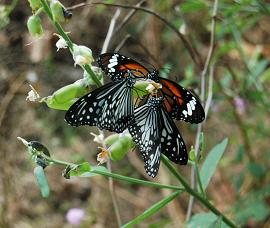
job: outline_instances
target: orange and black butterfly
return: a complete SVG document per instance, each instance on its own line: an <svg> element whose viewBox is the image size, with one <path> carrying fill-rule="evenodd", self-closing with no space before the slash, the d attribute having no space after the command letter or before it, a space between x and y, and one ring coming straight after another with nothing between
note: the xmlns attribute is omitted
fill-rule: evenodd
<svg viewBox="0 0 270 228"><path fill-rule="evenodd" d="M203 121L205 117L205 113L203 108L198 98L189 91L184 88L175 82L165 78L159 77L158 71L156 69L152 70L149 70L145 67L136 61L130 58L120 54L116 53L105 53L101 54L97 60L99 67L110 77L112 81L118 81L128 77L131 75L135 78L141 78L150 79L163 85L161 90L160 90L164 98L163 103L163 107L169 114L172 118L177 120L181 120L192 123L199 123Z"/></svg>

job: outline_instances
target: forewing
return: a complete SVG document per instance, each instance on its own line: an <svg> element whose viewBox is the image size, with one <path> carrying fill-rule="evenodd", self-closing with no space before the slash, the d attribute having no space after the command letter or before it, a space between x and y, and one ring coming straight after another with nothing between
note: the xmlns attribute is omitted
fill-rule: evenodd
<svg viewBox="0 0 270 228"><path fill-rule="evenodd" d="M122 85L112 93L108 92L103 94L98 98L105 99L101 114L99 115L98 122L98 127L111 131L117 132L118 133L122 132L126 129L133 118L134 111L134 107L132 101L132 89L125 80L118 83Z"/></svg>
<svg viewBox="0 0 270 228"><path fill-rule="evenodd" d="M136 61L130 58L123 55L121 55L117 53L105 53L103 54L102 54L98 57L97 62L99 66L104 72L106 74L110 77L112 81L122 80L122 79L127 77L131 75L135 77L142 78L146 78L149 72L146 68Z"/></svg>
<svg viewBox="0 0 270 228"><path fill-rule="evenodd" d="M186 147L184 141L179 132L174 122L165 110L161 109L161 119L162 123L161 136L161 152L172 161L175 163L182 165L186 165L188 160L188 156Z"/></svg>
<svg viewBox="0 0 270 228"><path fill-rule="evenodd" d="M170 80L164 78L160 78L160 83L162 84L162 88L161 90L164 97L163 105L172 118L179 120L183 120L187 122L194 123L199 123L203 121L205 117L205 113L203 108L198 98L195 96L189 91L184 88L178 84Z"/></svg>
<svg viewBox="0 0 270 228"><path fill-rule="evenodd" d="M105 85L91 92L83 97L79 99L70 107L65 116L65 120L71 125L76 127L81 125L98 126L99 128L120 133L126 129L133 114L133 106L131 102L131 88L127 84L127 80L117 82L112 82Z"/></svg>

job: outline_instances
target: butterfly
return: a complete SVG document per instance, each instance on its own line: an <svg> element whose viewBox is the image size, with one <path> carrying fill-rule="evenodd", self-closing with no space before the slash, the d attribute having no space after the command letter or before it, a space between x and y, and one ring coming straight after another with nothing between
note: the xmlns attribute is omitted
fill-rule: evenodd
<svg viewBox="0 0 270 228"><path fill-rule="evenodd" d="M162 153L172 161L175 163L182 165L186 165L188 160L188 156L186 147L184 142L174 122L167 112L164 108L162 104L164 98L151 96L144 105L139 107L134 110L134 116L133 120L129 123L128 129L135 142L139 149L143 158L145 165L145 169L148 175L152 177L156 176L158 172L160 164L160 157Z"/></svg>
<svg viewBox="0 0 270 228"><path fill-rule="evenodd" d="M134 107L132 101L132 88L135 82L131 77L115 82L111 82L96 89L84 96L80 98L70 107L65 116L65 120L72 126L77 126L83 125L96 126L100 128L119 133L123 132L128 126L133 117Z"/></svg>
<svg viewBox="0 0 270 228"><path fill-rule="evenodd" d="M112 81L122 80L124 78L128 77L128 75L133 74L133 77L138 79L142 78L146 79L150 79L154 81L162 84L162 88L160 91L164 99L162 104L165 109L173 119L186 121L192 123L199 123L203 121L205 117L204 110L198 98L189 91L184 88L178 84L168 79L160 77L156 69L150 71L142 65L136 61L130 58L120 54L116 53L104 53L99 56L97 60L99 67L110 77Z"/></svg>

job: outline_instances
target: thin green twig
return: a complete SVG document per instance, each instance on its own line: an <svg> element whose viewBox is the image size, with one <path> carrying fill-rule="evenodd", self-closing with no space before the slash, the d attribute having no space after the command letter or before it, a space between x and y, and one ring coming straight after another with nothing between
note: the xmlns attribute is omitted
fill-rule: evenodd
<svg viewBox="0 0 270 228"><path fill-rule="evenodd" d="M194 168L196 173L198 183L200 191L201 191L201 193L205 199L206 196L205 192L203 188L199 172L197 161L195 160Z"/></svg>
<svg viewBox="0 0 270 228"><path fill-rule="evenodd" d="M168 185L161 184L156 182L147 181L129 177L113 173L99 170L93 168L90 172L93 173L105 176L114 178L115 179L128 182L134 184L140 184L145 186L149 186L158 188L163 189L163 188L168 189L175 190L179 190L183 191L185 189L178 186ZM52 158L52 157L47 156L44 154L42 154L42 157L50 164L61 165L66 167L69 166L73 168L77 167L79 165L77 164L68 162Z"/></svg>

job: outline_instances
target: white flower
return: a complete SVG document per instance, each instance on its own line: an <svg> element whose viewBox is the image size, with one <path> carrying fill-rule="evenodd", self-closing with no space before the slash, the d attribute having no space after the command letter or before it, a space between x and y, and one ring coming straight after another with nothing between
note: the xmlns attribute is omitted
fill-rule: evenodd
<svg viewBox="0 0 270 228"><path fill-rule="evenodd" d="M148 86L147 85L146 90L150 93L155 93L156 91L157 90L162 88L162 85L160 83L152 82L154 81L150 82Z"/></svg>
<svg viewBox="0 0 270 228"><path fill-rule="evenodd" d="M56 43L57 51L59 51L62 47L62 49L66 49L68 46L67 42L63 39L65 38L60 37L58 41Z"/></svg>
<svg viewBox="0 0 270 228"><path fill-rule="evenodd" d="M98 149L102 152L98 153L97 158L98 163L99 161L98 165L105 163L109 160L110 156L109 155L109 151L101 147L98 147Z"/></svg>
<svg viewBox="0 0 270 228"><path fill-rule="evenodd" d="M152 93L155 89L155 87L151 84L149 84L146 88L146 90L150 93Z"/></svg>
<svg viewBox="0 0 270 228"><path fill-rule="evenodd" d="M53 34L59 38L59 39L56 43L57 51L59 51L61 49L65 49L69 46L68 45L64 38L60 35L56 33Z"/></svg>
<svg viewBox="0 0 270 228"><path fill-rule="evenodd" d="M37 92L33 87L32 85L29 85L31 89L28 93L28 97L27 95L26 100L28 100L32 102L40 101L40 96Z"/></svg>
<svg viewBox="0 0 270 228"><path fill-rule="evenodd" d="M99 144L103 144L104 140L104 136L105 135L101 134L98 135L92 132L90 134L94 136L94 137L93 141L99 143Z"/></svg>

